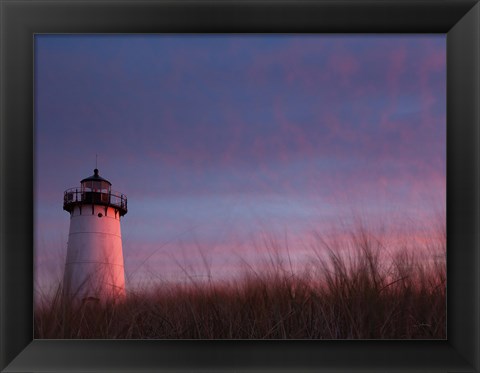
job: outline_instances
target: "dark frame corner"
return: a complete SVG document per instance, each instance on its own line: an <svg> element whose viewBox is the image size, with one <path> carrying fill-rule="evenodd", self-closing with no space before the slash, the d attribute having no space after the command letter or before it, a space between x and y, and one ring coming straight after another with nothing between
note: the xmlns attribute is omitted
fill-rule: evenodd
<svg viewBox="0 0 480 373"><path fill-rule="evenodd" d="M480 294L479 290L480 138L479 124L480 90L480 5L477 0L386 0L382 1L354 0L337 1L319 0L198 1L72 0L0 0L1 53L0 202L0 369L5 372L36 371L180 371L191 370L214 371L379 371L480 372L479 353ZM239 32L378 33L447 33L447 155L448 340L442 341L178 341L66 341L32 340L33 196L33 34L50 32L65 33Z"/></svg>

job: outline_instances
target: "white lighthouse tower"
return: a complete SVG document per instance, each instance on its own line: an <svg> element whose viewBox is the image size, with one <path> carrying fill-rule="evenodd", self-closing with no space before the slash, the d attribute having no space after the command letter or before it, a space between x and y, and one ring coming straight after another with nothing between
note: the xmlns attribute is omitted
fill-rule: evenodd
<svg viewBox="0 0 480 373"><path fill-rule="evenodd" d="M125 195L111 190L111 182L99 176L99 172L96 168L93 175L82 180L79 188L72 188L65 191L63 209L70 213L70 225L64 279L64 294L71 299L80 300L97 300L101 302L110 301L125 297L125 279L120 220L127 212L127 199Z"/></svg>

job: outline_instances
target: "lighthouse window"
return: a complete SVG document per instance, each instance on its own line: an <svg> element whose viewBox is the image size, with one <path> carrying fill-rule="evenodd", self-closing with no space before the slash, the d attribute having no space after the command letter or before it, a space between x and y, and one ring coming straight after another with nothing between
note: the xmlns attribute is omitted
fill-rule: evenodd
<svg viewBox="0 0 480 373"><path fill-rule="evenodd" d="M100 218L104 216L103 215L102 213L98 213L98 217Z"/></svg>
<svg viewBox="0 0 480 373"><path fill-rule="evenodd" d="M82 183L82 188L87 191L90 191L92 188L92 183L91 181L87 181Z"/></svg>
<svg viewBox="0 0 480 373"><path fill-rule="evenodd" d="M101 190L102 183L100 182L92 182L92 187L93 191L97 192Z"/></svg>

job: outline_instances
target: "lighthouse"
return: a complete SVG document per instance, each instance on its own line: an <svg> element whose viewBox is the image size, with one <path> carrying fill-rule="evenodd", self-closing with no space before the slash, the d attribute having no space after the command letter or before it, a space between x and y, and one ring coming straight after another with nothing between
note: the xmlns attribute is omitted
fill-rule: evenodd
<svg viewBox="0 0 480 373"><path fill-rule="evenodd" d="M95 167L93 175L80 181L80 187L68 189L64 192L64 198L63 209L70 214L70 223L64 277L64 295L73 300L91 300L103 302L117 300L125 297L125 277L120 220L127 212L127 197L123 194L112 191L110 182L99 175L99 171Z"/></svg>

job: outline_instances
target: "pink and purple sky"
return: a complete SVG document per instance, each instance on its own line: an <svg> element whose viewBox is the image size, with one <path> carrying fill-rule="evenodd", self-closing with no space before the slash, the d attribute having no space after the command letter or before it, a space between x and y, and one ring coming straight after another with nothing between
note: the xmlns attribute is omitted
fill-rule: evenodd
<svg viewBox="0 0 480 373"><path fill-rule="evenodd" d="M186 273L204 275L206 261L214 277L237 273L243 262L256 263L264 253L264 237L274 237L287 245L297 265L307 262L313 232L322 233L339 225L348 227L358 216L397 234L415 236L427 230L438 216L444 216L446 189L446 38L442 35L101 35L35 35L35 262L37 284L50 285L63 271L70 216L62 208L64 190L79 185L80 180L93 174L96 153L100 175L112 182L112 188L128 195L129 213L121 220L127 284L133 287L145 281L161 279L183 280Z"/></svg>

